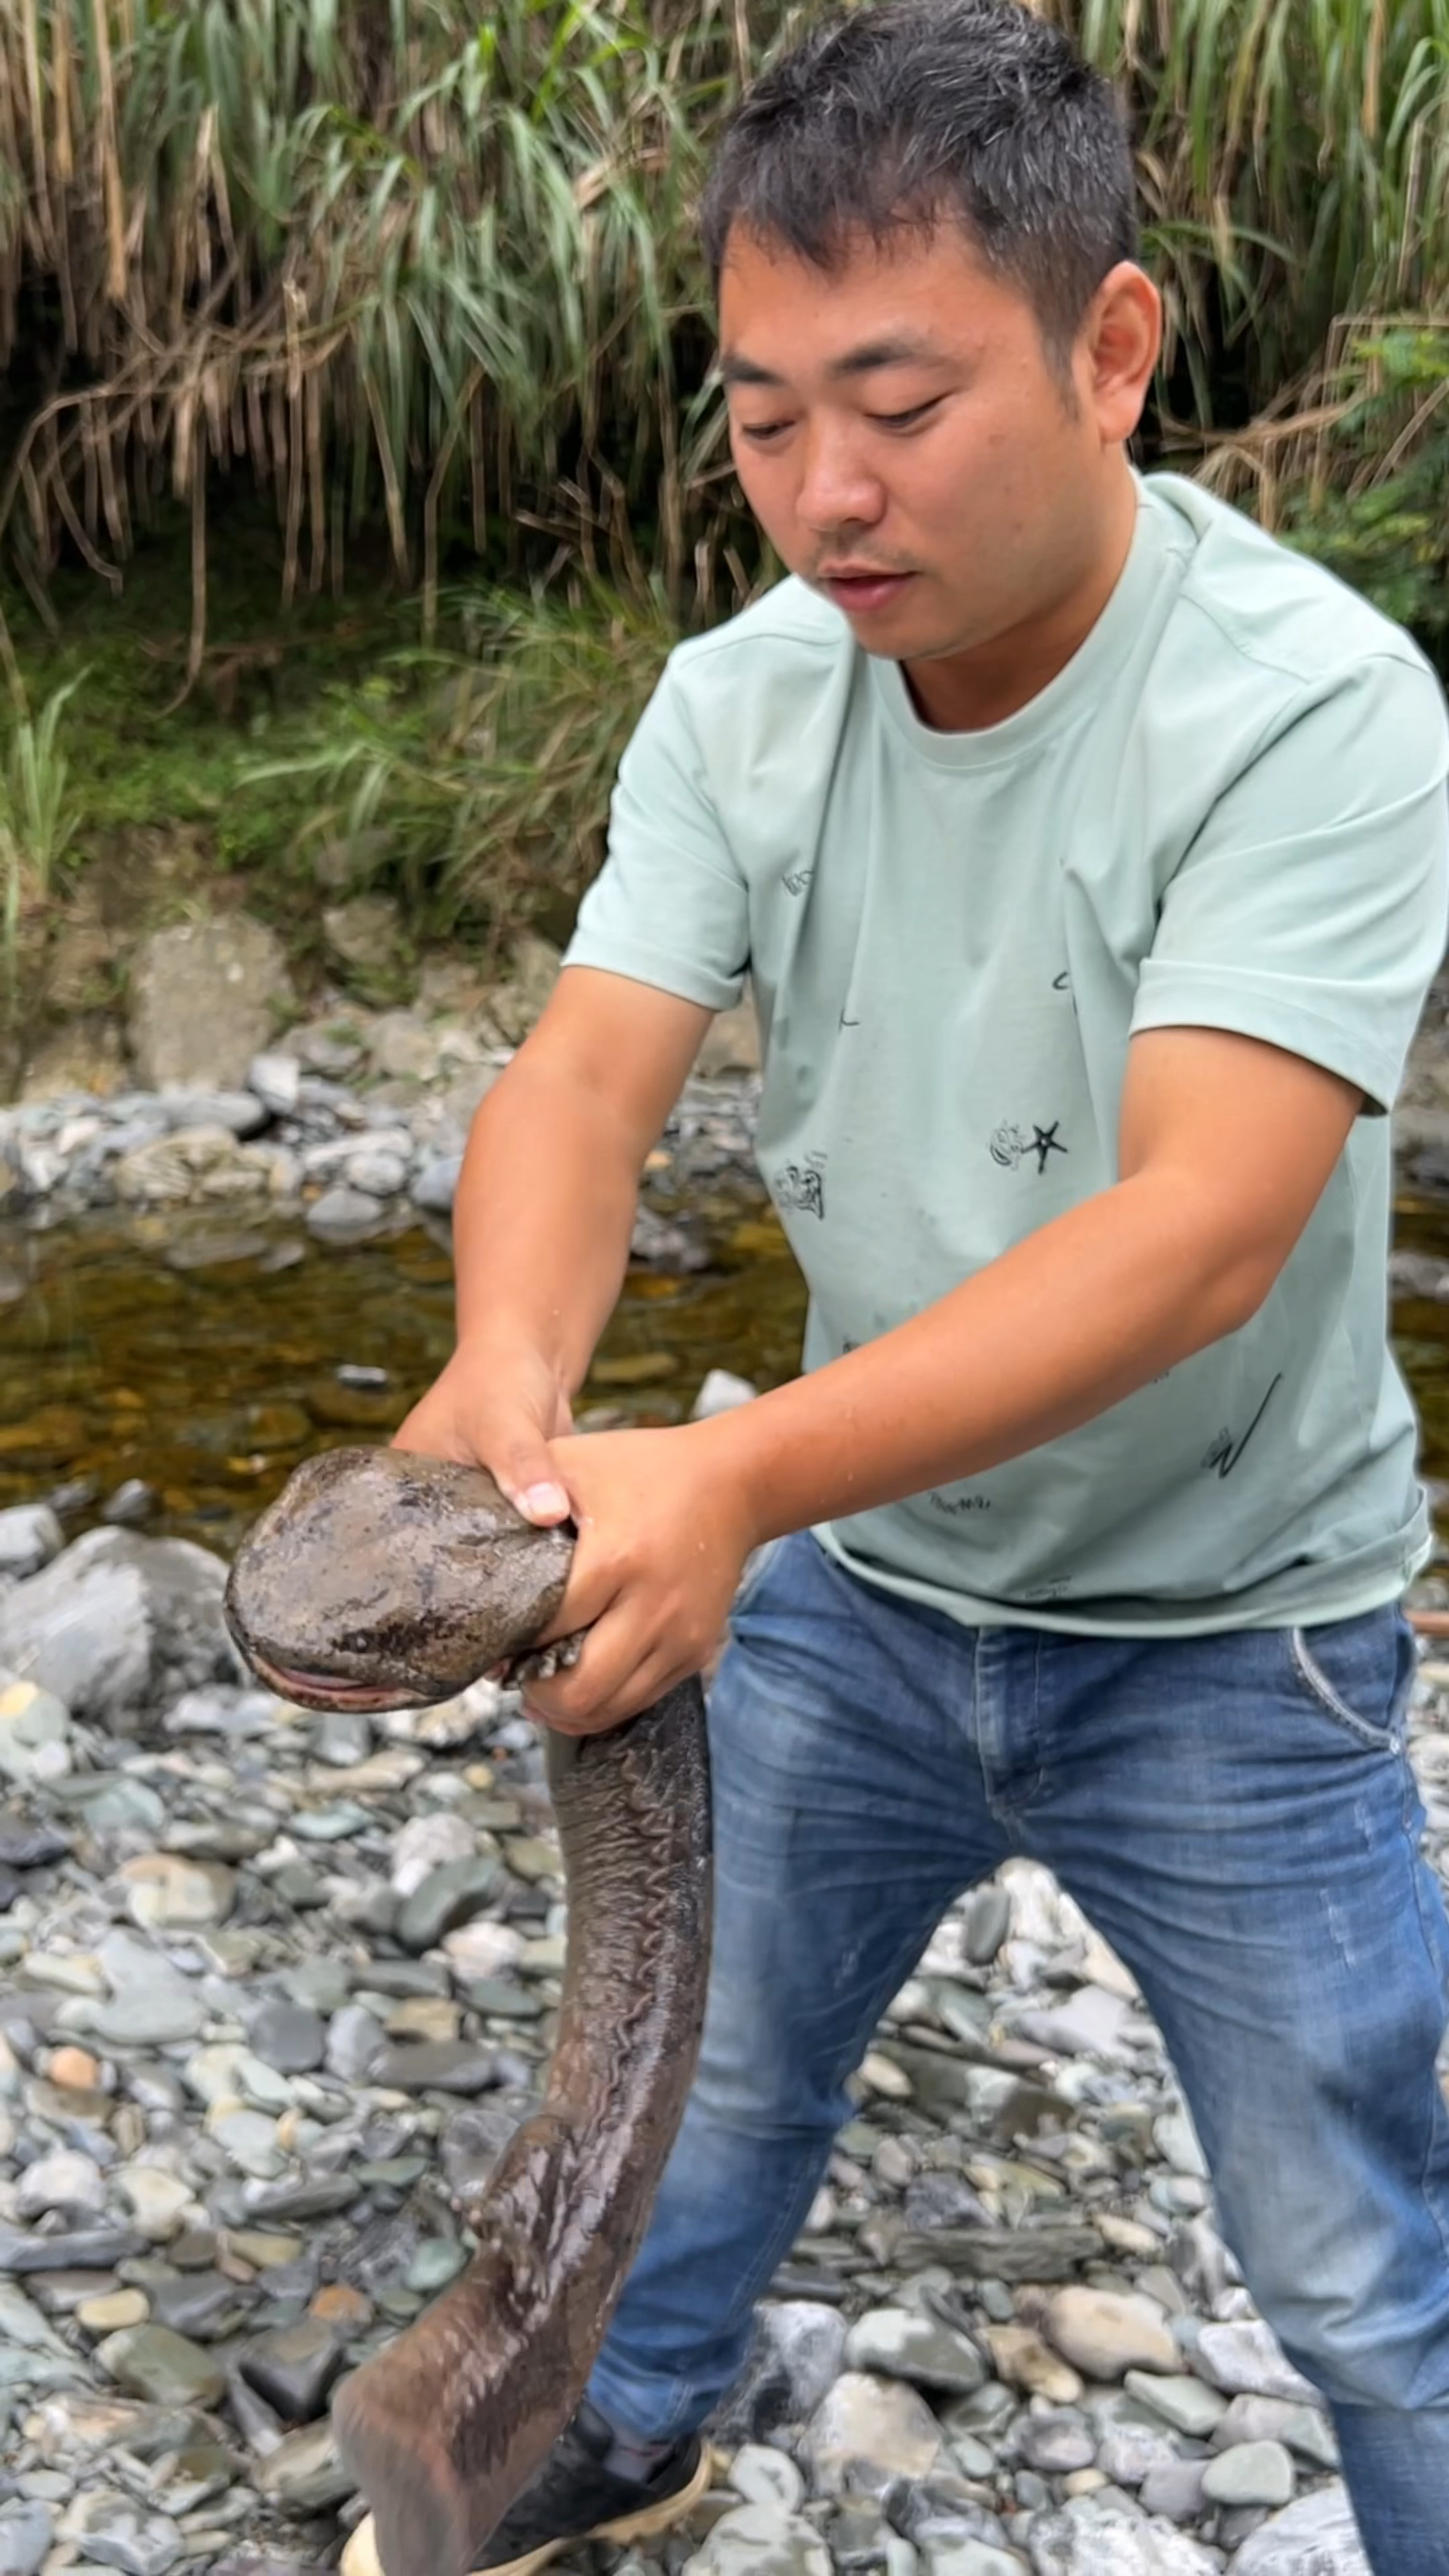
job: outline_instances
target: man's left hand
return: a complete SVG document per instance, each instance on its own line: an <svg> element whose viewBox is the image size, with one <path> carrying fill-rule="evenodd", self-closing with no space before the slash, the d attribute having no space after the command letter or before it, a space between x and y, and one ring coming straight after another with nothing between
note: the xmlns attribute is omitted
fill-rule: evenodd
<svg viewBox="0 0 1449 2576"><path fill-rule="evenodd" d="M600 1433L555 1439L549 1454L569 1496L579 1536L566 1597L549 1633L555 1638L588 1629L580 1660L567 1674L526 1686L528 1714L567 1734L607 1731L658 1699L668 1688L707 1665L718 1646L744 1563L757 1537L740 1483L725 1471L705 1424L670 1429Z"/></svg>

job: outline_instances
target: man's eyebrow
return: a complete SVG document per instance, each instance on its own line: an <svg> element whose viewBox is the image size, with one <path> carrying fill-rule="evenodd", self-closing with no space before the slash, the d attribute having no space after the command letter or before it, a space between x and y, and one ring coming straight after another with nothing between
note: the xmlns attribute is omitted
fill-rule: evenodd
<svg viewBox="0 0 1449 2576"><path fill-rule="evenodd" d="M832 362L827 372L834 379L847 378L894 366L945 363L945 354L937 344L925 337L902 332L861 344ZM717 379L725 385L743 385L781 389L787 380L736 350L722 353L716 369Z"/></svg>

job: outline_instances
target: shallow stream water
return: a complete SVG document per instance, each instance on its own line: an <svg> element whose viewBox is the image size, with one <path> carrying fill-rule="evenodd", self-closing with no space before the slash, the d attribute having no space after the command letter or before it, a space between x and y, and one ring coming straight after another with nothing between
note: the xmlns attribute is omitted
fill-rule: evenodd
<svg viewBox="0 0 1449 2576"><path fill-rule="evenodd" d="M69 1536L95 1521L116 1489L135 1478L157 1497L142 1524L149 1533L187 1535L226 1553L302 1456L319 1447L386 1439L445 1361L452 1344L452 1281L446 1229L416 1224L388 1239L346 1249L318 1244L293 1224L222 1229L213 1215L202 1220L96 1218L38 1233L0 1232L0 1504L38 1500L71 1486L62 1514ZM708 1369L722 1366L767 1389L795 1373L804 1314L804 1287L772 1211L735 1190L699 1204L709 1267L681 1276L634 1266L577 1408L581 1416L656 1425L686 1418ZM1424 1419L1423 1465L1435 1491L1443 1564L1449 1567L1449 1300L1416 1295L1394 1306L1396 1344ZM1449 1209L1442 1200L1404 1198L1398 1212L1397 1242L1449 1264Z"/></svg>

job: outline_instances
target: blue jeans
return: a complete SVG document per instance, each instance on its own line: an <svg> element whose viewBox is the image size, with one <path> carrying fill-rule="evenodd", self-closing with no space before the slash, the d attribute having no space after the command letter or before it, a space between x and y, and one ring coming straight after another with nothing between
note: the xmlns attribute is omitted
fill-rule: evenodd
<svg viewBox="0 0 1449 2576"><path fill-rule="evenodd" d="M654 2216L590 2384L592 2397L621 2428L653 2438L701 2424L742 2367L755 2302L798 2234L849 2106L843 2085L951 1900L1015 1853L1047 1864L1126 1963L1162 2029L1212 2170L1220 2223L1259 2309L1330 2405L1366 2550L1380 2576L1449 2576L1449 2120L1434 2069L1449 1994L1449 1924L1417 1839L1423 1822L1403 1742L1413 1643L1397 1608L1303 1631L1249 1630L1175 1640L1085 1639L1025 1629L973 1630L851 1578L807 1534L781 1544L738 1604L710 1706L718 1860L714 1964L700 2069Z"/></svg>

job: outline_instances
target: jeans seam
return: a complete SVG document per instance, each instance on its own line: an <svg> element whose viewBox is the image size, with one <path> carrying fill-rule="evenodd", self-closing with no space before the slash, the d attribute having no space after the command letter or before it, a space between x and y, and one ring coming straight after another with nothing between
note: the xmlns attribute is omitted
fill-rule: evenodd
<svg viewBox="0 0 1449 2576"><path fill-rule="evenodd" d="M1297 1625L1290 1630L1291 1651L1299 1674L1317 1702L1351 1732L1360 1743L1373 1750L1398 1754L1403 1752L1403 1740L1398 1724L1391 1722L1387 1730L1375 1727L1350 1707L1337 1692L1312 1655L1302 1628Z"/></svg>
<svg viewBox="0 0 1449 2576"><path fill-rule="evenodd" d="M1412 1814L1418 1799L1417 1784L1406 1748L1400 1754L1403 1779L1401 1829L1407 1846L1416 1917L1428 1962L1438 1981L1442 2005L1449 2016L1449 1999L1443 1967L1437 1954L1425 1913L1424 1866ZM1430 2167L1444 2101L1439 2089L1437 2059L1430 2078L1435 2099L1429 2120L1419 2181L1420 2196L1430 2209L1446 2261L1449 2265L1449 2231L1439 2196L1430 2192Z"/></svg>

